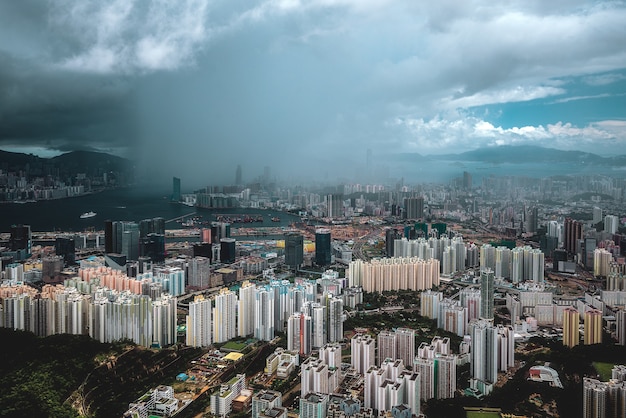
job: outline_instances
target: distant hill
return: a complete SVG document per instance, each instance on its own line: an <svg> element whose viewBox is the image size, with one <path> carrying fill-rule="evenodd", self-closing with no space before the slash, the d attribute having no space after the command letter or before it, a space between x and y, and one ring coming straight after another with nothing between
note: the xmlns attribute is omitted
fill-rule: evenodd
<svg viewBox="0 0 626 418"><path fill-rule="evenodd" d="M31 154L17 153L0 150L0 168L6 171L27 171L30 176L39 176L51 174L57 174L63 176L73 176L79 173L85 173L89 176L100 175L105 172L115 172L119 173L131 171L131 162L123 158L105 153L88 151L76 151L70 152L51 158L44 158Z"/></svg>
<svg viewBox="0 0 626 418"><path fill-rule="evenodd" d="M432 155L431 158L439 160L468 161L472 161L494 163L526 163L531 162L548 163L567 162L571 163L590 164L626 165L626 155L610 157L603 157L595 154L578 151L567 151L529 145L522 145L518 146L500 146L483 148L458 154Z"/></svg>

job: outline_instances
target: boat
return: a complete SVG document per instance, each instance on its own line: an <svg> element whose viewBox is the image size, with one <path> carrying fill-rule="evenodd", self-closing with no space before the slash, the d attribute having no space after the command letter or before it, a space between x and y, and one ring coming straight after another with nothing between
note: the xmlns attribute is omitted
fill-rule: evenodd
<svg viewBox="0 0 626 418"><path fill-rule="evenodd" d="M80 218L83 219L91 218L96 216L96 213L92 211L88 212L86 212L80 215Z"/></svg>

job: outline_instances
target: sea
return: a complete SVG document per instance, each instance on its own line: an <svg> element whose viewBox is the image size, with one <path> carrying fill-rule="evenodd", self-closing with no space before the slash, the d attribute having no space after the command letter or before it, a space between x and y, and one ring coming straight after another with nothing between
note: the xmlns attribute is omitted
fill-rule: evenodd
<svg viewBox="0 0 626 418"><path fill-rule="evenodd" d="M104 220L125 221L138 221L159 216L166 220L166 229L183 229L180 221L181 217L195 217L199 222L217 220L218 215L225 215L234 218L246 215L262 216L263 222L235 223L232 227L286 227L300 220L299 216L275 210L248 208L216 209L199 209L172 202L169 196L162 192L145 190L140 188L124 188L107 190L97 193L62 199L22 203L0 203L0 232L9 232L12 224L28 224L34 232L70 232L99 231L104 230ZM96 212L94 217L80 219L81 213ZM278 217L278 221L271 220Z"/></svg>

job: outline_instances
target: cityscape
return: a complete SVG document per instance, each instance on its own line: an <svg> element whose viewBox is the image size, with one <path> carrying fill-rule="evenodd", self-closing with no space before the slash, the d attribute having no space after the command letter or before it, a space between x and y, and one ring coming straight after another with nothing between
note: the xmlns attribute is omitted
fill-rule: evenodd
<svg viewBox="0 0 626 418"><path fill-rule="evenodd" d="M9 417L92 418L626 418L626 3L612 0L424 2L389 0L180 0L42 1L0 1L0 354L0 415Z"/></svg>

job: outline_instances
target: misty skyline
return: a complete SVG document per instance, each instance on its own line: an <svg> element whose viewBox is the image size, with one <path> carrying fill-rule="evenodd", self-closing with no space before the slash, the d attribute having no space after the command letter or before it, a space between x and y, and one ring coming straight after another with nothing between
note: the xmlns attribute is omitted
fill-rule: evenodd
<svg viewBox="0 0 626 418"><path fill-rule="evenodd" d="M241 163L245 182L270 166L274 175L296 178L352 175L364 165L368 148L375 157L391 153L450 154L496 145L535 145L607 155L626 149L626 6L625 2L558 1L521 1L499 4L484 1L428 3L368 0L270 1L133 1L26 0L0 3L0 149L48 156L76 149L103 151L134 159L145 175L162 181L174 175L196 185L234 180L236 166Z"/></svg>

